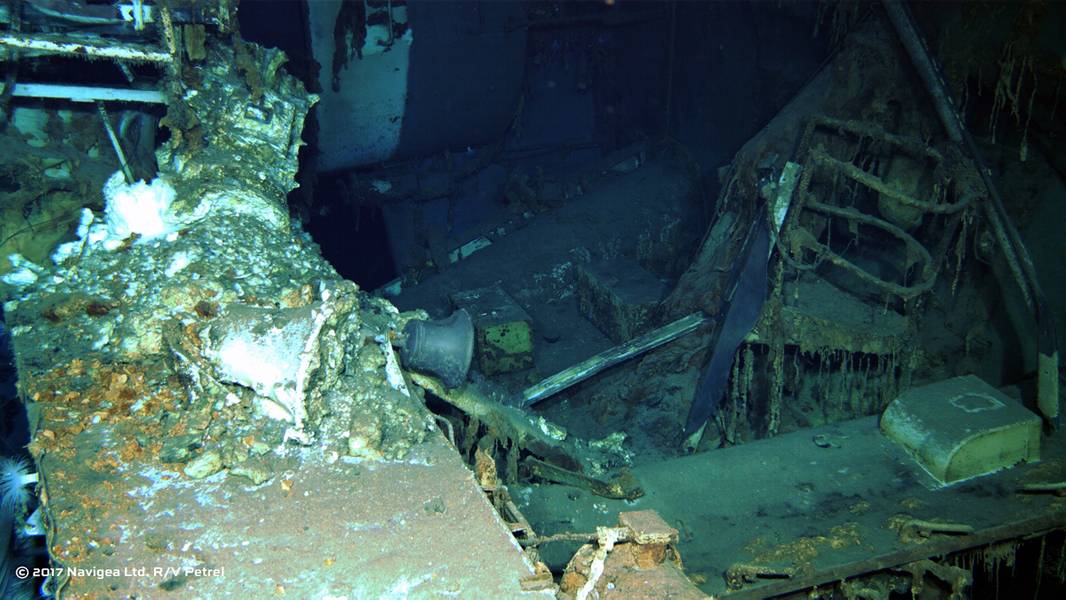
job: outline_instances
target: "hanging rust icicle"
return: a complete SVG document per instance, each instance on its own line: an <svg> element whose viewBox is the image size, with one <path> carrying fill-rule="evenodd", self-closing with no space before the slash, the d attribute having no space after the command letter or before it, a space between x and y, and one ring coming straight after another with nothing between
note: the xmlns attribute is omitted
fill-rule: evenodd
<svg viewBox="0 0 1066 600"><path fill-rule="evenodd" d="M766 425L766 434L768 438L777 435L780 425L780 415L784 383L784 360L785 344L784 336L776 335L771 338L768 358L770 374L769 379L769 392ZM771 273L773 278L769 299L766 305L773 331L782 331L781 318L781 312L783 288L783 264L778 259L773 265Z"/></svg>
<svg viewBox="0 0 1066 600"><path fill-rule="evenodd" d="M744 426L744 430L749 432L755 430L754 425L750 420L750 413L749 408L752 404L752 395L751 390L754 373L754 366L755 358L752 344L745 344L743 347L743 371L742 394L744 410L741 414L742 422Z"/></svg>

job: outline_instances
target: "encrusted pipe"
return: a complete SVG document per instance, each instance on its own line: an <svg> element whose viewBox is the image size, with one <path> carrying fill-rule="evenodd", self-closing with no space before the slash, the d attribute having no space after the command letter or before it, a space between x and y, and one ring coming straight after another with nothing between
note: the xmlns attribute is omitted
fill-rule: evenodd
<svg viewBox="0 0 1066 600"><path fill-rule="evenodd" d="M946 86L941 85L939 74L928 53L921 37L918 33L901 0L884 0L882 3L888 16L912 62L918 74L933 99L936 110L951 140L960 144L963 140L962 128L954 116L954 109L951 100L946 93Z"/></svg>
<svg viewBox="0 0 1066 600"><path fill-rule="evenodd" d="M169 53L141 46L114 44L106 45L85 40L77 40L60 36L46 35L22 35L6 33L0 36L0 46L24 50L29 50L52 54L98 58L129 60L134 62L169 63L172 59Z"/></svg>
<svg viewBox="0 0 1066 600"><path fill-rule="evenodd" d="M129 166L119 140L113 128L103 103L104 102L97 100L96 105L104 126L120 164L123 175L127 184L131 186L134 182L132 171Z"/></svg>
<svg viewBox="0 0 1066 600"><path fill-rule="evenodd" d="M947 85L916 28L912 17L901 0L883 0L883 4L891 22L935 104L939 116L953 141L964 145L989 193L989 201L985 207L988 218L1007 263L1029 308L1033 313L1038 327L1038 408L1054 429L1059 425L1059 356L1054 320L1041 287L1029 252L1005 209L1001 196L982 157L952 99Z"/></svg>
<svg viewBox="0 0 1066 600"><path fill-rule="evenodd" d="M57 84L29 83L16 83L13 88L13 96L20 97L49 98L67 99L76 102L91 102L99 100L161 104L166 104L166 98L164 94L156 90L141 90L137 89Z"/></svg>
<svg viewBox="0 0 1066 600"><path fill-rule="evenodd" d="M634 339L609 349L553 375L522 391L522 406L528 407L556 393L590 377L612 366L667 343L691 332L711 320L701 313L694 313L651 331Z"/></svg>
<svg viewBox="0 0 1066 600"><path fill-rule="evenodd" d="M597 527L597 533L599 546L595 552L593 561L590 566L588 579L576 594L576 600L585 600L589 597L603 573L607 555L612 551L615 544L626 532L620 528Z"/></svg>

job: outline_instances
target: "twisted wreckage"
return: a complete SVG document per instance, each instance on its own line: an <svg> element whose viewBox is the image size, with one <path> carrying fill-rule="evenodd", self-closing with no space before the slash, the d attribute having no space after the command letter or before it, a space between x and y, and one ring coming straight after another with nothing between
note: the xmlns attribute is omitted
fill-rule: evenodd
<svg viewBox="0 0 1066 600"><path fill-rule="evenodd" d="M102 211L90 188L68 184L61 190L76 239L12 237L4 307L29 425L29 451L38 471L35 496L14 507L21 532L42 537L48 565L41 591L57 597L437 597L757 597L835 585L846 594L867 597L939 583L960 594L972 577L963 564L979 551L988 557L1032 536L1061 554L1062 541L1046 535L1064 527L1061 437L1042 437L1042 425L1057 423L1058 372L1054 330L1030 260L995 192L932 73L922 95L899 83L932 68L904 14L857 27L828 64L734 159L696 256L667 296L641 306L620 302L607 277L587 263L566 286L618 344L516 394L465 377L473 339L458 370L411 368L413 336L433 324L425 310L400 311L393 303L340 277L287 209L285 196L295 188L305 116L318 99L282 68L286 56L240 39L231 6L175 2L154 4L152 44L64 32L39 33L10 15L0 45L16 63L65 54L157 70L162 88L135 101L165 103L168 138L123 151L103 104L121 90L15 87L14 96L42 93L97 101L119 161L97 147L83 159L62 155L47 168L66 168L67 180L105 182ZM1006 287L1015 285L1039 322L1038 415L975 377L914 377L923 358L919 315L939 286L955 287L974 236ZM581 440L532 407L585 381L577 391L605 414L648 400L676 426L668 433L645 433L691 450L769 438L742 446L636 465L621 433ZM514 371L507 328L493 330L480 319L476 335L483 373ZM21 144L44 131L78 144L77 119L58 117L42 128L27 108L14 108ZM581 545L569 560L546 556L566 543ZM868 63L883 66L865 81L848 75ZM158 174L139 182L144 167L154 148ZM1041 462L980 479L972 477L1042 458ZM616 163L596 172L629 177ZM498 293L489 286L468 307ZM51 147L29 144L43 161ZM36 564L14 552L6 562Z"/></svg>

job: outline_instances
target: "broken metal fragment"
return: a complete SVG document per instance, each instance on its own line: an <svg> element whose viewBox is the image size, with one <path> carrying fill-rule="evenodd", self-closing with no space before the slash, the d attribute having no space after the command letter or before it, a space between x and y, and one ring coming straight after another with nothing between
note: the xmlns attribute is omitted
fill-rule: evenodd
<svg viewBox="0 0 1066 600"><path fill-rule="evenodd" d="M686 438L700 431L709 418L713 416L722 397L737 348L756 324L767 296L768 276L767 258L769 250L769 232L765 215L760 211L747 235L744 249L738 257L734 266L734 288L722 327L719 333L710 359L699 381L688 415L684 431Z"/></svg>
<svg viewBox="0 0 1066 600"><path fill-rule="evenodd" d="M964 523L936 521L914 518L907 515L900 515L888 520L887 527L896 531L901 541L905 543L922 543L934 535L967 535L975 532L973 527Z"/></svg>
<svg viewBox="0 0 1066 600"><path fill-rule="evenodd" d="M553 462L572 468L579 468L582 462L572 443L565 439L558 439L549 434L535 419L519 409L501 404L486 396L475 385L470 383L455 390L446 388L443 383L433 377L415 372L407 372L414 383L458 409L471 418L476 419L494 431L499 438L505 438Z"/></svg>
<svg viewBox="0 0 1066 600"><path fill-rule="evenodd" d="M728 587L732 590L740 590L746 585L754 583L760 579L785 579L793 577L797 570L793 567L777 567L769 565L745 563L735 563L727 569L724 576Z"/></svg>
<svg viewBox="0 0 1066 600"><path fill-rule="evenodd" d="M617 499L634 500L644 495L644 491L634 477L627 470L611 481L603 481L577 472L573 472L554 465L549 464L530 456L523 460L523 465L535 476L556 483L564 484L589 490L592 494L611 499Z"/></svg>
<svg viewBox="0 0 1066 600"><path fill-rule="evenodd" d="M558 475L565 478L577 472L578 477L597 476L612 467L631 464L628 454L621 446L621 436L610 436L601 441L587 442L569 437L563 429L541 417L535 418L518 408L502 404L488 396L472 383L456 389L448 389L439 380L423 374L408 372L412 382L463 412L471 421L479 423L475 429L483 425L501 442L508 441L508 446L533 454L543 464L560 468ZM626 497L635 494L636 482L618 481L606 483L598 482L601 490L606 490L607 497ZM517 455L512 464L517 465Z"/></svg>
<svg viewBox="0 0 1066 600"><path fill-rule="evenodd" d="M1058 482L1046 482L1025 484L1018 489L1018 493L1028 493L1032 494L1043 493L1049 493L1059 497L1066 496L1066 481Z"/></svg>
<svg viewBox="0 0 1066 600"><path fill-rule="evenodd" d="M183 470L186 475L193 479L201 479L207 477L216 473L222 469L222 459L218 452L212 450L206 452L188 463Z"/></svg>
<svg viewBox="0 0 1066 600"><path fill-rule="evenodd" d="M924 595L923 590L927 584L927 575L931 575L949 586L950 592L949 598L961 598L968 597L966 591L973 583L973 570L945 564L940 564L932 560L924 559L900 566L899 570L911 575L911 591L912 597L920 597Z"/></svg>

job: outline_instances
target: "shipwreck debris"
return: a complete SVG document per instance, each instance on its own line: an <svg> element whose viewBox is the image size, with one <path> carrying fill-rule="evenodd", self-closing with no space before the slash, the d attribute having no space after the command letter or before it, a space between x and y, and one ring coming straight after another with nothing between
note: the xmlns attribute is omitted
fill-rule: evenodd
<svg viewBox="0 0 1066 600"><path fill-rule="evenodd" d="M598 496L615 499L634 500L644 495L644 491L632 476L625 470L616 478L609 481L602 481L583 474L567 470L532 457L526 457L521 464L534 476L555 483L559 483L585 489Z"/></svg>
<svg viewBox="0 0 1066 600"><path fill-rule="evenodd" d="M966 535L974 532L974 528L970 525L962 523L914 518L907 515L898 515L890 520L885 526L896 531L901 541L905 543L923 543L936 535Z"/></svg>
<svg viewBox="0 0 1066 600"><path fill-rule="evenodd" d="M1028 483L1022 486L1018 489L1018 493L1039 494L1052 494L1056 496L1066 496L1066 481L1060 481L1058 482L1050 482Z"/></svg>
<svg viewBox="0 0 1066 600"><path fill-rule="evenodd" d="M793 577L796 573L796 569L789 566L776 567L771 565L747 563L735 563L728 568L724 575L729 590L739 590L750 584L754 583L761 579L785 579Z"/></svg>
<svg viewBox="0 0 1066 600"><path fill-rule="evenodd" d="M679 319L641 335L626 343L613 347L545 379L522 392L523 406L527 407L617 364L672 341L693 331L711 320L698 312Z"/></svg>
<svg viewBox="0 0 1066 600"><path fill-rule="evenodd" d="M594 542L581 547L567 565L560 584L560 597L576 600L595 597L610 599L635 598L679 598L692 600L706 598L684 574L680 555L677 549L678 531L670 526L654 511L619 512L617 527L598 527L595 534L580 534L593 537Z"/></svg>
<svg viewBox="0 0 1066 600"><path fill-rule="evenodd" d="M490 451L499 446L506 450L506 476L509 482L517 479L520 467L538 477L585 488L596 494L611 498L637 498L643 493L635 481L623 472L618 478L608 481L596 479L611 469L628 465L631 460L617 438L591 441L578 440L542 417L534 417L519 408L503 404L485 395L474 382L457 389L448 389L437 379L420 373L409 372L412 381L421 388L446 402L463 413L469 421L461 453L465 455L474 449L474 464L480 479L495 480L495 466L489 468ZM531 454L520 461L518 456L523 452ZM478 436L482 426L486 432L484 436ZM479 440L487 440L486 449Z"/></svg>

